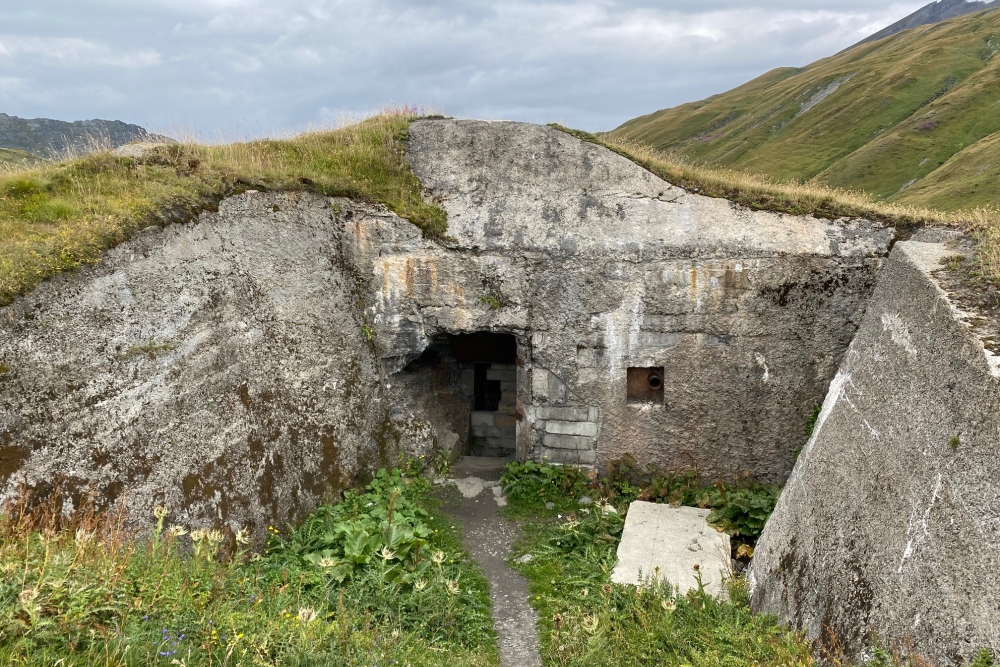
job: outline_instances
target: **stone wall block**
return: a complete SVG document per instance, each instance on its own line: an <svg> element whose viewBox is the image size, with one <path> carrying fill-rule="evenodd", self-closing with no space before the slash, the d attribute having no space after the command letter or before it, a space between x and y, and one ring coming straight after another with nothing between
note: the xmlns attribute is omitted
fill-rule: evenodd
<svg viewBox="0 0 1000 667"><path fill-rule="evenodd" d="M496 369L496 365L492 365L487 371L487 380L495 381L499 381L503 383L516 383L517 377L516 370L500 370Z"/></svg>
<svg viewBox="0 0 1000 667"><path fill-rule="evenodd" d="M579 450L557 449L541 448L539 459L548 463L574 465L594 465L598 459L595 451Z"/></svg>
<svg viewBox="0 0 1000 667"><path fill-rule="evenodd" d="M547 433L579 436L596 437L598 433L598 428L597 424L592 422L568 421L561 421L551 420L546 422L545 429Z"/></svg>
<svg viewBox="0 0 1000 667"><path fill-rule="evenodd" d="M555 449L584 450L593 450L593 438L587 437L547 433L543 440L545 447Z"/></svg>
<svg viewBox="0 0 1000 667"><path fill-rule="evenodd" d="M532 396L534 400L548 400L549 386L548 371L542 368L535 368L531 370L531 382Z"/></svg>
<svg viewBox="0 0 1000 667"><path fill-rule="evenodd" d="M515 417L511 415L498 414L495 420L496 426L502 428L516 428L517 421Z"/></svg>
<svg viewBox="0 0 1000 667"><path fill-rule="evenodd" d="M590 413L587 408L567 407L535 407L535 418L538 420L547 420L552 419L566 421L589 421Z"/></svg>

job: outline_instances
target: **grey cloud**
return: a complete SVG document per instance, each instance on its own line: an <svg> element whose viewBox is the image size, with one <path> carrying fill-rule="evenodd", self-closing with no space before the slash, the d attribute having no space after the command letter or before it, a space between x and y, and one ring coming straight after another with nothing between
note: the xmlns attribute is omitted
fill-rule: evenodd
<svg viewBox="0 0 1000 667"><path fill-rule="evenodd" d="M124 0L35 0L30 10L0 10L0 112L71 119L95 117L116 118L165 130L178 123L207 136L272 133L368 111L390 102L429 105L453 115L563 122L588 129L608 129L631 117L720 92L777 66L800 66L833 53L916 9L921 2L886 3L875 0L716 0L712 2L632 0L602 0L551 2L468 0L149 0L142 5Z"/></svg>

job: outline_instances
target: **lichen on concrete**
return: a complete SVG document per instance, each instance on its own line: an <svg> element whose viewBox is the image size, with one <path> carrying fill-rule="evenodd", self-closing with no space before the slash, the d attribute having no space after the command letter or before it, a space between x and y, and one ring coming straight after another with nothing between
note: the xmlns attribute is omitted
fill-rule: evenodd
<svg viewBox="0 0 1000 667"><path fill-rule="evenodd" d="M24 486L43 494L61 485L72 497L94 492L105 505L123 498L133 516L145 521L156 503L171 507L171 521L193 525L251 526L262 540L268 525L294 521L326 494L364 478L401 450L426 448L427 433L392 415L381 362L362 337L363 314L356 304L365 291L365 279L343 258L346 229L326 198L311 195L249 192L222 202L217 213L204 213L195 223L150 230L106 254L100 265L52 280L0 312L0 356L7 370L0 384L0 478L8 498ZM156 354L130 353L156 345Z"/></svg>

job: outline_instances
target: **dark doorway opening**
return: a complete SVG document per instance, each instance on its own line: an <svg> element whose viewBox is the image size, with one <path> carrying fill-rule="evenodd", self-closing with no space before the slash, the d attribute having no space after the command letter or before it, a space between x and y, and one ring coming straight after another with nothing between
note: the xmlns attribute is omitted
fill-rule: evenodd
<svg viewBox="0 0 1000 667"><path fill-rule="evenodd" d="M473 391L469 430L469 454L477 456L513 456L516 446L517 362L517 348L515 336L482 332L450 336L451 352L459 363L472 365L473 371Z"/></svg>
<svg viewBox="0 0 1000 667"><path fill-rule="evenodd" d="M459 362L478 364L482 363L515 364L516 360L516 340L513 335L484 332L453 335L449 336L450 344L455 357Z"/></svg>
<svg viewBox="0 0 1000 667"><path fill-rule="evenodd" d="M489 379L489 371L492 364L482 363L476 363L474 373L474 391L475 401L474 410L494 412L498 410L502 395L502 381Z"/></svg>

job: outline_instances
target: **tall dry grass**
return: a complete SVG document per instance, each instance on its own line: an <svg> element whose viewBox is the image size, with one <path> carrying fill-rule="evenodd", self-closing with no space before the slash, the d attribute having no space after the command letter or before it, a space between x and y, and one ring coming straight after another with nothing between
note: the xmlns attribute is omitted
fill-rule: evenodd
<svg viewBox="0 0 1000 667"><path fill-rule="evenodd" d="M833 188L810 182L781 181L762 174L749 171L709 167L690 162L675 154L662 153L644 144L619 138L602 138L600 142L674 184L710 196L719 196L756 208L800 214L817 214L830 217L863 217L902 226L931 225L948 225L971 231L986 225L1000 225L1000 210L993 208L979 208L950 212L923 207L880 201L866 192Z"/></svg>
<svg viewBox="0 0 1000 667"><path fill-rule="evenodd" d="M158 146L143 153L140 158L121 156L107 150L0 176L0 306L7 303L54 274L98 261L102 250L118 244L143 227L188 219L223 196L250 188L266 190L307 190L382 203L432 236L443 235L447 227L445 211L423 199L420 184L406 162L403 144L413 110L390 110L364 121L336 129L312 132L281 140L265 139L221 145L187 143Z"/></svg>
<svg viewBox="0 0 1000 667"><path fill-rule="evenodd" d="M828 218L853 217L873 219L905 230L927 225L949 227L966 233L978 241L976 266L970 275L995 283L1000 283L1000 209L993 207L979 207L955 211L943 211L924 207L880 201L866 192L838 189L814 183L802 183L776 180L765 175L748 171L710 167L690 162L675 154L662 153L642 143L609 136L599 137L576 131L560 128L584 139L608 147L673 184L704 195L725 198L752 208L797 214L811 214Z"/></svg>

